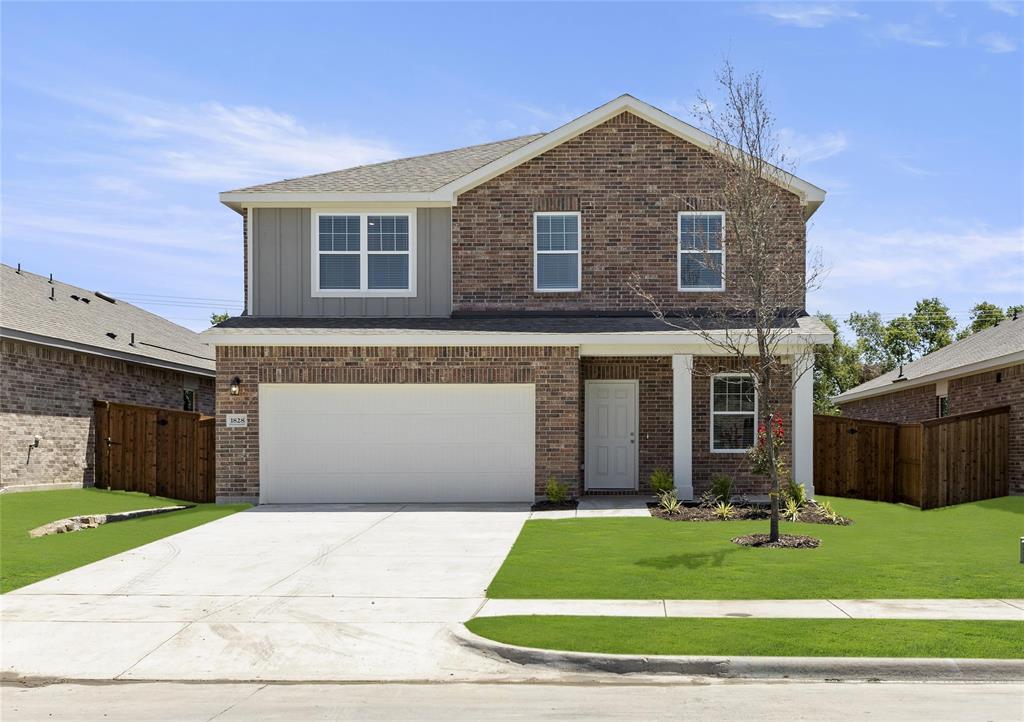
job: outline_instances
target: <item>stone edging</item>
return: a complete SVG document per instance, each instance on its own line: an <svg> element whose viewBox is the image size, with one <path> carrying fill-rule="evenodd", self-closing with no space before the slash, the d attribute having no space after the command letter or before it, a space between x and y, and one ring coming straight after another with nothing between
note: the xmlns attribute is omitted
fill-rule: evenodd
<svg viewBox="0 0 1024 722"><path fill-rule="evenodd" d="M1011 682L1024 681L1024 660L919 658L791 657L710 657L653 655L645 656L561 651L524 647L497 642L478 636L459 623L451 627L452 636L461 645L489 657L526 665L537 665L566 672L595 673L704 676L723 678L768 679L782 678L816 680L872 681L966 681Z"/></svg>
<svg viewBox="0 0 1024 722"><path fill-rule="evenodd" d="M103 524L122 521L192 508L195 508L195 504L188 504L111 513L107 514L83 515L57 520L33 529L28 532L30 537L36 538L49 535L72 532L96 527Z"/></svg>

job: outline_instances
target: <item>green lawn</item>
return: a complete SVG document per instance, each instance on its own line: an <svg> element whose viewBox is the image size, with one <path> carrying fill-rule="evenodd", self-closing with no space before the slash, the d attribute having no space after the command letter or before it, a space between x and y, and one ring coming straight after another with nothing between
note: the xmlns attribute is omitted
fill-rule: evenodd
<svg viewBox="0 0 1024 722"><path fill-rule="evenodd" d="M28 536L29 530L46 523L71 516L169 506L184 503L177 500L134 493L93 489L74 489L0 494L0 594L240 511L250 506L245 504L229 505L202 504L190 509L104 525L97 528L33 539Z"/></svg>
<svg viewBox="0 0 1024 722"><path fill-rule="evenodd" d="M1024 533L1024 496L1003 498L926 511L907 506L846 499L829 499L838 512L855 520L849 527L783 522L782 532L810 534L823 540L818 549L753 549L731 543L732 536L767 531L768 521L720 522L671 522L653 518L538 520L528 522L487 591L492 598L757 599L838 598L1024 598L1024 565L1019 563L1019 539Z"/></svg>
<svg viewBox="0 0 1024 722"><path fill-rule="evenodd" d="M466 626L474 633L497 641L529 647L622 654L651 654L717 656L809 656L986 658L1024 659L1024 623L1008 621L949 621L899 620L663 618L546 616L508 616L472 619Z"/></svg>

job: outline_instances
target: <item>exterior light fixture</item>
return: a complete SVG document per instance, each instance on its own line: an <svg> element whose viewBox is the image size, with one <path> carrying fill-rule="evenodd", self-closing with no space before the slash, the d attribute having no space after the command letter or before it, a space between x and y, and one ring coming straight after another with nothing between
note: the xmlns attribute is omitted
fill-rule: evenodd
<svg viewBox="0 0 1024 722"><path fill-rule="evenodd" d="M237 376L232 379L230 386L230 395L235 396L239 394L241 379Z"/></svg>

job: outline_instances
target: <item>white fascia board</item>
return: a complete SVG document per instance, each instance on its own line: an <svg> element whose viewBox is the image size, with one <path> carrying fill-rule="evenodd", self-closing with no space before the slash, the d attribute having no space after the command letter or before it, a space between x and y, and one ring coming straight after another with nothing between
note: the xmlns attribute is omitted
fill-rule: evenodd
<svg viewBox="0 0 1024 722"><path fill-rule="evenodd" d="M706 150L713 150L722 143L709 134L670 115L632 96L625 94L613 100L510 153L486 165L439 188L436 192L449 194L453 201L459 194L485 182L532 158L537 156L591 129L624 111L628 111L669 132ZM803 204L811 207L811 212L825 200L826 191L792 174L784 173L785 187L799 196Z"/></svg>
<svg viewBox="0 0 1024 722"><path fill-rule="evenodd" d="M861 391L851 390L832 397L833 402L839 404L888 394L911 388L932 384L942 380L953 379L1024 363L1024 350L947 370L921 376L896 383L890 382L886 385Z"/></svg>
<svg viewBox="0 0 1024 722"><path fill-rule="evenodd" d="M386 193L376 192L282 192L231 191L219 193L219 200L230 207L274 207L322 205L354 203L397 203L401 204L436 203L442 205L451 204L451 195L435 192Z"/></svg>
<svg viewBox="0 0 1024 722"><path fill-rule="evenodd" d="M705 355L722 355L723 351L708 342L697 333L689 331L668 331L625 333L540 333L492 332L383 330L372 332L354 332L343 330L301 329L221 329L215 327L201 333L200 338L204 343L220 346L517 346L577 346L588 348L593 355L629 354L638 355L662 355L668 353L701 353ZM811 345L829 342L797 330L792 333L792 340L778 350L783 353L792 353ZM732 331L734 340L737 332Z"/></svg>

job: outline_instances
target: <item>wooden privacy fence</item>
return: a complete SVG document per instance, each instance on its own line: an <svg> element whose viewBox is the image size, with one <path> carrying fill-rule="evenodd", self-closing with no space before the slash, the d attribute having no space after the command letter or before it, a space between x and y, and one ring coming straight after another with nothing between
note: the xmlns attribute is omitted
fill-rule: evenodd
<svg viewBox="0 0 1024 722"><path fill-rule="evenodd" d="M1009 437L1009 407L998 407L977 412L929 420L918 424L899 424L831 416L815 416L814 437L814 469L815 491L824 495L847 496L880 501L908 503L926 509L1008 495Z"/></svg>
<svg viewBox="0 0 1024 722"><path fill-rule="evenodd" d="M213 417L204 417L197 413L101 401L94 401L96 487L140 492L200 503L215 501L215 429Z"/></svg>

